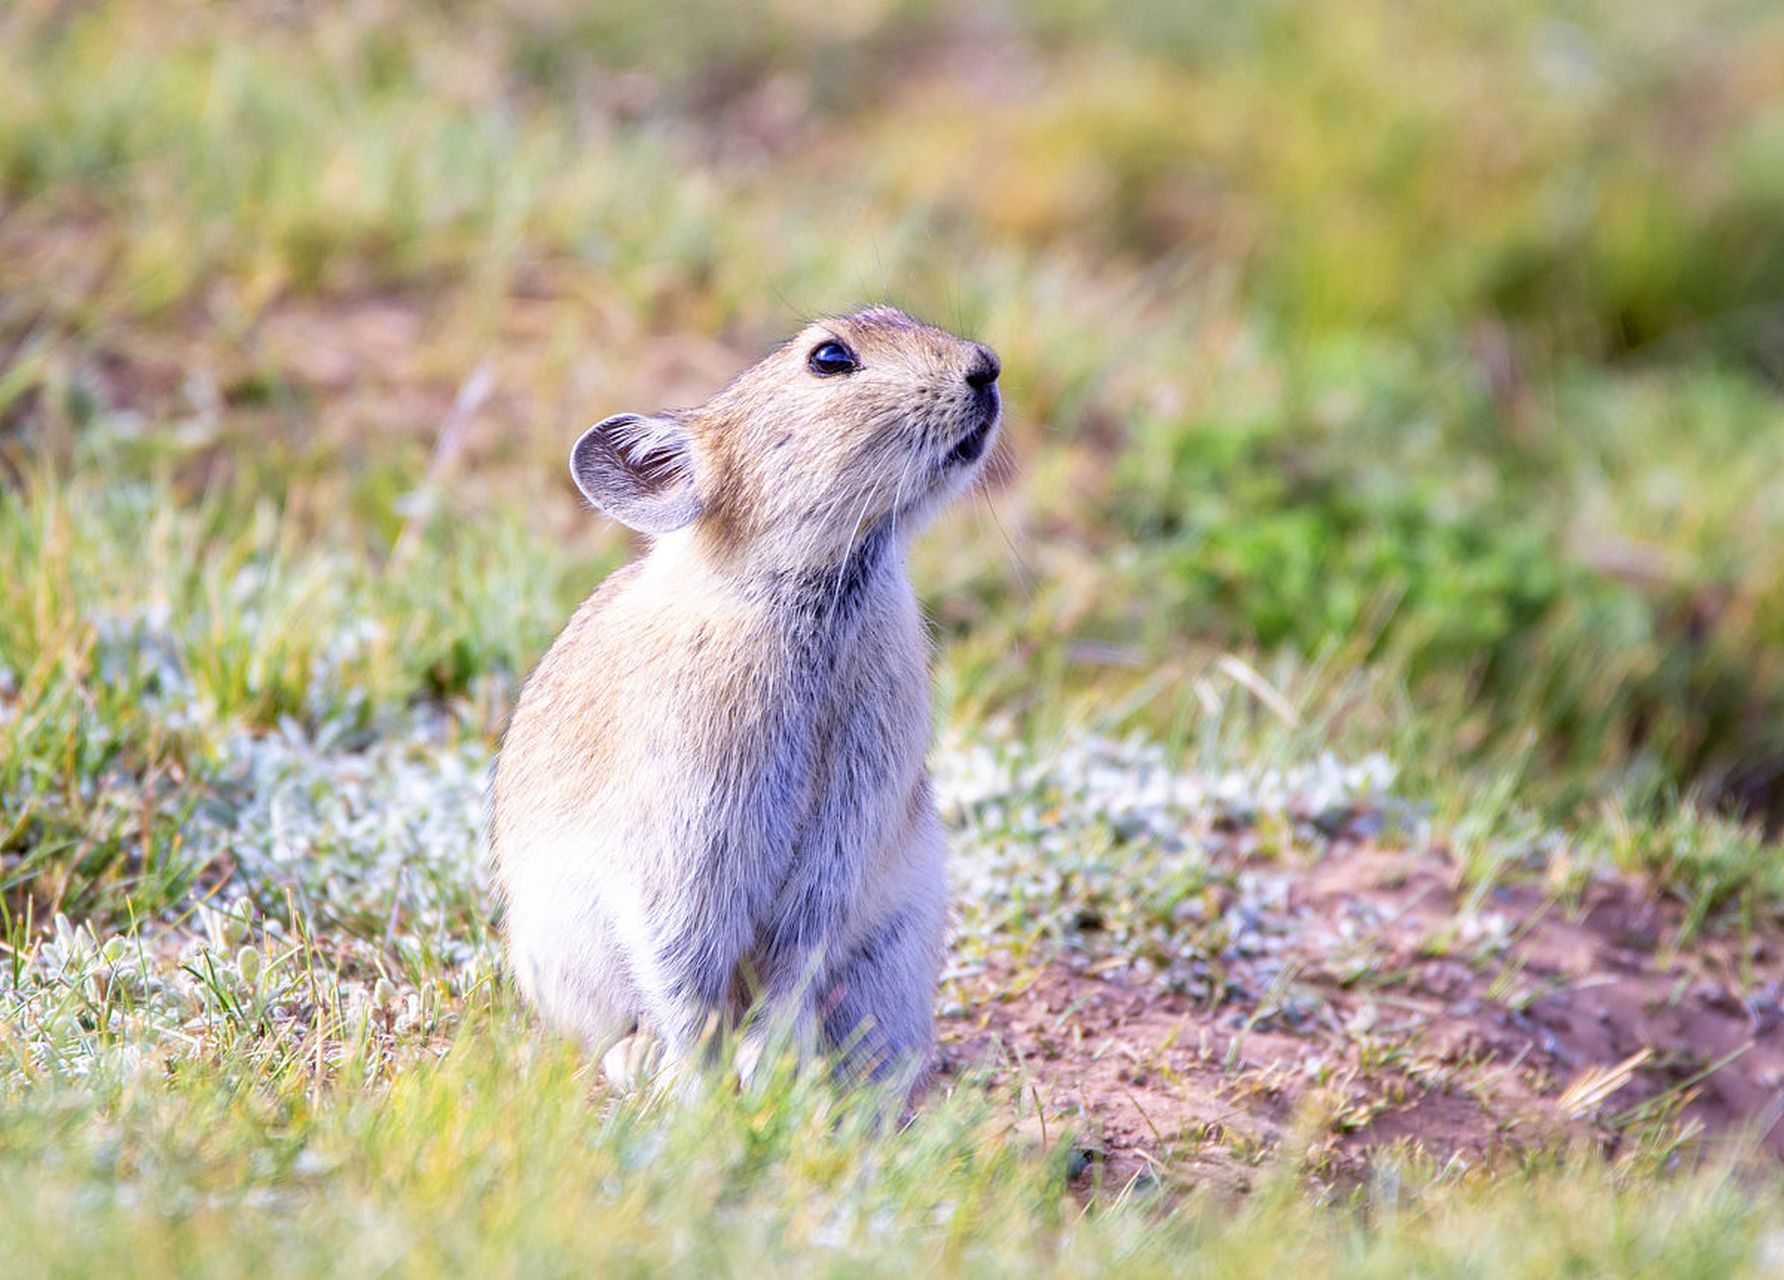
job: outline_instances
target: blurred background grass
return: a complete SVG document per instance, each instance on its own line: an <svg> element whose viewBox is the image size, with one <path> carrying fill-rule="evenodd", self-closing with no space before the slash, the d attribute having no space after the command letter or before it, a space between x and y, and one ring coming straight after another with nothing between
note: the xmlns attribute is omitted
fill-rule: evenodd
<svg viewBox="0 0 1784 1280"><path fill-rule="evenodd" d="M214 713L253 726L445 697L484 707L486 731L569 607L626 548L573 500L560 460L576 429L606 412L695 402L807 315L882 298L995 343L1008 368L1009 438L989 503L966 504L918 551L917 576L944 632L944 698L961 714L1179 725L1214 654L1237 650L1288 688L1346 690L1321 725L1400 741L1416 775L1516 774L1525 800L1563 818L1611 789L1631 811L1686 792L1753 823L1784 820L1784 10L1764 0L1462 4L1421 1L944 5L915 0L575 4L23 3L0 14L0 454L6 466L0 669L37 714L13 722L61 746L17 751L7 767L52 790L92 771L64 748L76 738L141 773L182 750L161 721L130 730L133 690L103 673L104 620L158 609Z"/></svg>

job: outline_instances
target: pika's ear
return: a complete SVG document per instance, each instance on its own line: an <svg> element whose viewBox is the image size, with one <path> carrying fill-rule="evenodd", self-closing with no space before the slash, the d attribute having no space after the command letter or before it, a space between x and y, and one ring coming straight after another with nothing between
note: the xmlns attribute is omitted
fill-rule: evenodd
<svg viewBox="0 0 1784 1280"><path fill-rule="evenodd" d="M570 471L578 488L597 508L636 531L651 534L664 534L689 524L703 509L695 486L694 467L688 436L681 422L671 415L648 416L619 414L591 426L574 445L569 458Z"/></svg>

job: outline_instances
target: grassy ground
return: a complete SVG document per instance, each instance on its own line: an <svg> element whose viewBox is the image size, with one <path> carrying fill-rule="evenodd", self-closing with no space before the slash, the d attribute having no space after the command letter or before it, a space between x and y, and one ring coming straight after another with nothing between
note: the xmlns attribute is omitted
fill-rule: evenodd
<svg viewBox="0 0 1784 1280"><path fill-rule="evenodd" d="M1443 871L1443 949L1494 981L1488 1007L1516 1019L1529 1001L1491 919L1532 893L1561 916L1612 882L1655 903L1666 963L1715 972L1751 1011L1778 994L1784 806L1784 240L1784 17L1760 0L1696 0L1659 13L1624 4L1079 5L832 4L604 6L26 4L0 13L0 1177L0 1244L51 1273L120 1266L217 1271L736 1269L765 1254L814 1270L1314 1269L1355 1274L1728 1274L1782 1265L1784 1194L1770 1165L1691 1138L1699 1061L1633 1085L1658 1107L1584 1106L1582 1126L1461 1160L1439 1132L1330 1149L1351 1115L1335 1085L1261 1129L1202 1136L1251 1172L1238 1199L1162 1136L1142 1177L1114 1158L1081 1170L1096 1108L1055 1109L1008 1060L960 1065L911 1127L791 1078L662 1109L611 1100L579 1062L535 1036L501 984L475 850L482 774L520 679L577 600L629 550L563 483L564 442L603 413L695 402L806 314L883 297L996 344L1008 369L1009 442L991 487L918 547L912 569L939 628L940 774L953 790L961 901L944 1010L966 1045L981 1005L1051 973L1110 978L1266 1035L1290 1007L1354 1012L1339 962L1264 970L1235 920L1272 917L1259 876L1342 866L1356 849ZM1416 1054L1363 1029L1332 1050L1356 1080L1419 1090ZM1214 1064L1228 1095L1258 1078L1241 1047ZM1525 1082L1546 1102L1573 1097L1564 1078Z"/></svg>

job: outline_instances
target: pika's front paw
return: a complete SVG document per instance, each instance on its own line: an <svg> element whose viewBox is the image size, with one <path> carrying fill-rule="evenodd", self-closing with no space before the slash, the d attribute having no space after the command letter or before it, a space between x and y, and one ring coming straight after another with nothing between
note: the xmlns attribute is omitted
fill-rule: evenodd
<svg viewBox="0 0 1784 1280"><path fill-rule="evenodd" d="M607 1050L602 1058L602 1071L610 1087L621 1093L634 1092L649 1086L664 1067L665 1049L663 1041L647 1032L639 1031L622 1038Z"/></svg>

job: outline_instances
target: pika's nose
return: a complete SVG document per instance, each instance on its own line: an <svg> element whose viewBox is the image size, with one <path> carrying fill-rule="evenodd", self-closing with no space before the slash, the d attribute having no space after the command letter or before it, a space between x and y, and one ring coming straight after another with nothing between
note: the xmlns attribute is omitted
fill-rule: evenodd
<svg viewBox="0 0 1784 1280"><path fill-rule="evenodd" d="M984 389L995 383L1000 375L1001 367L998 357L992 349L981 344L975 344L976 352L976 360L965 376L966 383L975 389Z"/></svg>

